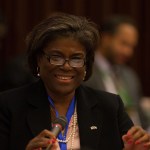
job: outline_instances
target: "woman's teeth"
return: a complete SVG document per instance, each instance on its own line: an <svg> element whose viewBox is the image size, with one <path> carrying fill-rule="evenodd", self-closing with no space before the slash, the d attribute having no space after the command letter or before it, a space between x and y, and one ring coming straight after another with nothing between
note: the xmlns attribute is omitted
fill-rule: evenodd
<svg viewBox="0 0 150 150"><path fill-rule="evenodd" d="M69 80L73 78L71 77L67 77L61 76L57 76L58 79L65 80Z"/></svg>

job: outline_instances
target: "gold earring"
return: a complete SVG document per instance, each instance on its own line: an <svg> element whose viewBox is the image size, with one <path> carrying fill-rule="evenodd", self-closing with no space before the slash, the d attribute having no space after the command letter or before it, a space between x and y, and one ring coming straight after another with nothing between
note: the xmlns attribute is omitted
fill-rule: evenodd
<svg viewBox="0 0 150 150"><path fill-rule="evenodd" d="M41 68L37 67L37 76L40 77L40 69Z"/></svg>

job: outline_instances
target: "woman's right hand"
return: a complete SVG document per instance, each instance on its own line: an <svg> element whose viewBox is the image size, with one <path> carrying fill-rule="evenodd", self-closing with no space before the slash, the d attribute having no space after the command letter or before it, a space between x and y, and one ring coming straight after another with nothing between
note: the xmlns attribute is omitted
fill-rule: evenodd
<svg viewBox="0 0 150 150"><path fill-rule="evenodd" d="M27 145L25 150L42 150L42 148L46 148L47 147L51 144L52 146L51 150L56 150L59 146L57 141L56 138L51 131L44 129L46 130L44 130L38 135L36 137L29 141L28 145Z"/></svg>

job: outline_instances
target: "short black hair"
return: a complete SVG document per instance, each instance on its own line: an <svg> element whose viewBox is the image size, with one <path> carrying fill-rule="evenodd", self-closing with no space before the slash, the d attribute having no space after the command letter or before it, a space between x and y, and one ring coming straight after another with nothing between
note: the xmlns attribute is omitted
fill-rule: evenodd
<svg viewBox="0 0 150 150"><path fill-rule="evenodd" d="M129 16L119 15L114 15L110 17L105 20L102 24L99 30L100 30L100 32L104 33L115 34L119 26L123 24L127 24L132 26L137 29L138 28L137 25L136 21L130 17Z"/></svg>
<svg viewBox="0 0 150 150"><path fill-rule="evenodd" d="M49 17L36 26L35 26L31 32L27 37L27 47L28 63L33 75L37 76L37 58L41 56L43 50L49 42L61 37L72 37L76 40L78 41L85 47L86 51L86 74L85 81L88 80L92 73L92 68L94 60L94 53L98 45L99 39L99 32L97 28L97 25L91 21L87 20L85 17L77 16L69 14L62 13L58 13Z"/></svg>

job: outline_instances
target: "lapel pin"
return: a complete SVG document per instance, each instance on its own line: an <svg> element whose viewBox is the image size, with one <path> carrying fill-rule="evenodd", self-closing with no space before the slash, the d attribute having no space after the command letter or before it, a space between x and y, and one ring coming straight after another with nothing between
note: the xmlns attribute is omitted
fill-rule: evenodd
<svg viewBox="0 0 150 150"><path fill-rule="evenodd" d="M97 130L97 126L91 126L90 129L93 130Z"/></svg>

